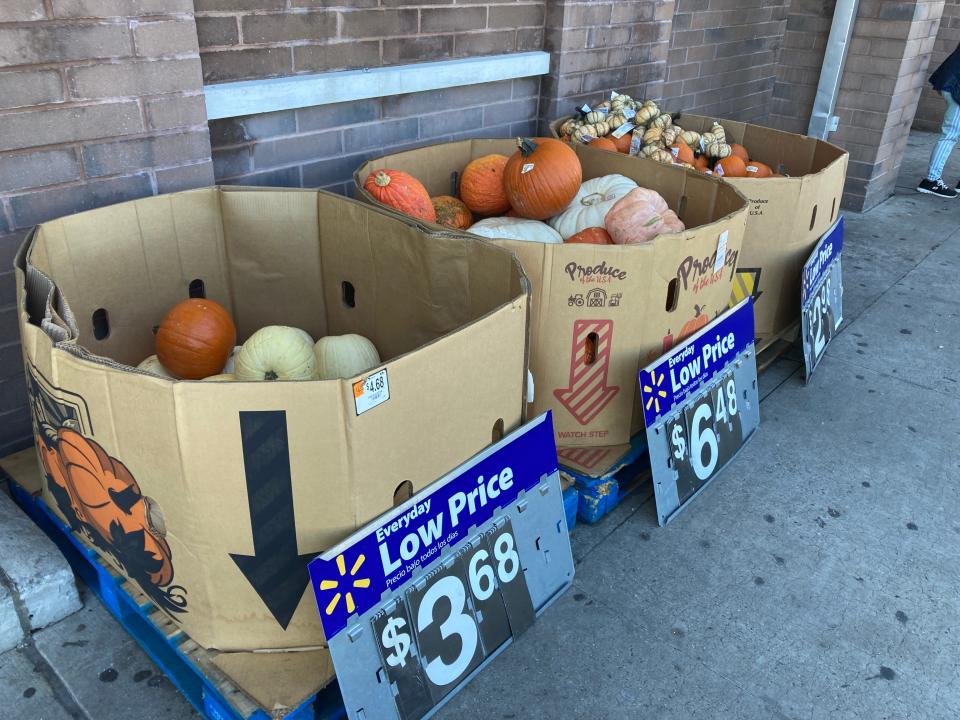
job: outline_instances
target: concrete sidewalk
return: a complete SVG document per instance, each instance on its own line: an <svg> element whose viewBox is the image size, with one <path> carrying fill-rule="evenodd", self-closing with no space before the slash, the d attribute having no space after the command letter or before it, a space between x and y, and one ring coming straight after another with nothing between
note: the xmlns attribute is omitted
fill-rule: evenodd
<svg viewBox="0 0 960 720"><path fill-rule="evenodd" d="M771 718L798 720L960 718L960 637L954 627L960 610L960 582L954 549L960 537L960 308L953 273L960 273L960 202L914 194L935 136L913 134L896 197L865 215L848 214L844 257L844 324L810 386L804 388L796 358L784 357L761 378L761 425L756 437L728 470L667 528L657 528L652 502L635 496L596 526L578 526L572 535L577 571L574 587L438 715L443 718L656 718L660 720ZM196 714L90 594L84 594L84 611L33 635L25 647L0 656L0 706L11 720L75 718L187 718ZM960 174L960 154L956 154L944 179L955 182Z"/></svg>

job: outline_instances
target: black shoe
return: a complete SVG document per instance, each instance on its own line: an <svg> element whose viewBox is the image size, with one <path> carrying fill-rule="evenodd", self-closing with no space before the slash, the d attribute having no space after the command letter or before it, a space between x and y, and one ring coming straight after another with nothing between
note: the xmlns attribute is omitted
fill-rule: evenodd
<svg viewBox="0 0 960 720"><path fill-rule="evenodd" d="M960 194L957 189L952 189L945 185L941 179L933 181L924 178L917 187L917 192L936 195L943 198L954 199Z"/></svg>

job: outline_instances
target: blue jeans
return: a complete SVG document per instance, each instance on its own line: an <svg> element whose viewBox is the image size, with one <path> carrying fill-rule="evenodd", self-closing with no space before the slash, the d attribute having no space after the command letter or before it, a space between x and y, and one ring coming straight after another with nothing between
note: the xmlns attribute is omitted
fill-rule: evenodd
<svg viewBox="0 0 960 720"><path fill-rule="evenodd" d="M944 92L943 96L947 104L941 131L941 137L935 146L931 156L927 179L933 181L940 179L945 165L960 136L960 107L949 92Z"/></svg>

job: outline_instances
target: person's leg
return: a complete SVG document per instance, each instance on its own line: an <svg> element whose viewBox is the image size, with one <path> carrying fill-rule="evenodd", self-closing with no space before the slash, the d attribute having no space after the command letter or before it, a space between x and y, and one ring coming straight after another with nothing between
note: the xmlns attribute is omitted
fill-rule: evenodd
<svg viewBox="0 0 960 720"><path fill-rule="evenodd" d="M932 153L927 177L928 181L935 181L940 179L946 163L960 136L960 107L953 98L950 92L945 92L944 96L947 106L943 121L941 138L936 144Z"/></svg>

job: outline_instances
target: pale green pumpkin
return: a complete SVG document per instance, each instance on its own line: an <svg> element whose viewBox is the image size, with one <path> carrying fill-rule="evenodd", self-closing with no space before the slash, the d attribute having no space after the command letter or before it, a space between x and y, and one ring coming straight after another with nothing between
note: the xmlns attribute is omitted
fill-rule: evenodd
<svg viewBox="0 0 960 720"><path fill-rule="evenodd" d="M375 345L368 339L355 333L337 336L327 336L320 339L314 347L320 379L351 378L380 364L380 357Z"/></svg>
<svg viewBox="0 0 960 720"><path fill-rule="evenodd" d="M296 380L317 379L317 362L313 351L312 338L305 332L297 328L282 326L269 326L260 329L245 342L236 356L235 375L237 380Z"/></svg>

